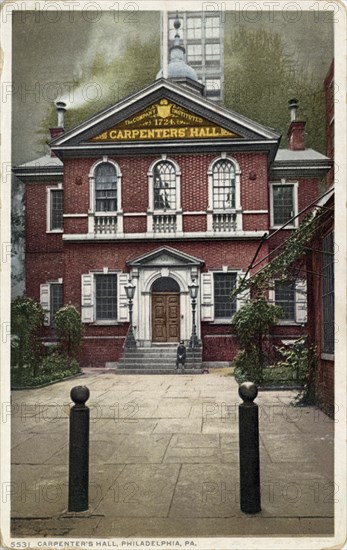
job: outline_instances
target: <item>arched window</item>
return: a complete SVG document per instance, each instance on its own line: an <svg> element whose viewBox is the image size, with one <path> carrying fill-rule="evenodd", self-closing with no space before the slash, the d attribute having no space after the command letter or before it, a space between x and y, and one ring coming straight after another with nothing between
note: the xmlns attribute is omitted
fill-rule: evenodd
<svg viewBox="0 0 347 550"><path fill-rule="evenodd" d="M168 161L164 160L155 164L153 168L153 204L154 210L176 210L177 195L176 176L176 170L174 164Z"/></svg>
<svg viewBox="0 0 347 550"><path fill-rule="evenodd" d="M235 172L235 168L232 162L227 159L220 159L213 166L212 176L213 184L213 209L234 209L236 206L236 195Z"/></svg>
<svg viewBox="0 0 347 550"><path fill-rule="evenodd" d="M117 171L113 164L107 162L103 162L96 167L94 176L95 178L95 212L117 212Z"/></svg>

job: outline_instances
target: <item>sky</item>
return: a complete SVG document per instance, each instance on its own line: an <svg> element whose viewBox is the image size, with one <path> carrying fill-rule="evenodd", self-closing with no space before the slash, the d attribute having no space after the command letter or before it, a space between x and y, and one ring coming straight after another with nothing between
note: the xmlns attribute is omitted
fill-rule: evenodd
<svg viewBox="0 0 347 550"><path fill-rule="evenodd" d="M128 40L137 37L144 39L152 37L157 39L160 31L160 12L104 12L61 12L54 13L48 12L14 12L12 57L13 67L13 135L12 157L15 165L31 160L45 154L45 147L36 145L38 137L36 133L49 106L57 97L72 92L74 79L84 76L83 80L87 80L95 53L99 52L110 60L119 56ZM251 12L224 12L226 35L233 27L241 25L250 28L262 28L280 33L286 44L289 54L293 54L299 63L310 70L313 80L323 81L333 57L333 40L332 25L325 13L319 17L313 12L290 13ZM91 85L88 91L90 102L95 95L96 91L91 76ZM144 67L149 60L142 59Z"/></svg>

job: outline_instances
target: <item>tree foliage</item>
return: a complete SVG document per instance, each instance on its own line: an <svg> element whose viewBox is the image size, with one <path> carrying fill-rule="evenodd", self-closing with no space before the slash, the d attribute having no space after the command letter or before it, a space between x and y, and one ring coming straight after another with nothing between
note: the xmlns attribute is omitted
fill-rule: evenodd
<svg viewBox="0 0 347 550"><path fill-rule="evenodd" d="M271 304L266 300L264 296L261 296L251 301L238 310L233 317L233 324L235 328L237 338L240 344L242 349L241 353L237 356L234 362L236 367L241 369L246 377L251 377L253 382L261 382L262 378L262 370L265 364L265 351L264 347L265 341L272 327L276 325L279 320L283 315L283 310L279 307Z"/></svg>
<svg viewBox="0 0 347 550"><path fill-rule="evenodd" d="M306 146L325 152L325 109L323 85L315 84L308 71L303 69L296 61L294 54L290 55L286 51L285 44L280 34L260 29L252 29L237 26L227 35L225 42L225 105L229 108L244 115L257 122L273 128L283 136L281 147L286 146L287 140L286 136L289 124L288 100L295 97L299 100L299 112L300 118L307 121L306 134Z"/></svg>
<svg viewBox="0 0 347 550"><path fill-rule="evenodd" d="M264 267L247 279L242 279L237 286L233 289L232 296L234 298L241 293L249 290L258 293L269 287L274 279L283 280L288 279L288 272L291 266L305 254L308 245L317 231L321 229L320 218L325 215L324 210L321 213L315 216L311 213L307 215L296 230L292 232L288 239L284 242L281 251Z"/></svg>
<svg viewBox="0 0 347 550"><path fill-rule="evenodd" d="M83 334L83 326L80 315L76 308L72 305L66 305L58 310L54 317L56 333L63 349L65 349L68 355L71 353L76 352L80 346Z"/></svg>
<svg viewBox="0 0 347 550"><path fill-rule="evenodd" d="M44 311L40 304L30 298L22 297L18 297L11 303L11 331L12 337L11 364L16 365L21 369L26 365L31 367L35 370L42 354L42 345L40 341L39 334L40 330L43 326L44 316Z"/></svg>

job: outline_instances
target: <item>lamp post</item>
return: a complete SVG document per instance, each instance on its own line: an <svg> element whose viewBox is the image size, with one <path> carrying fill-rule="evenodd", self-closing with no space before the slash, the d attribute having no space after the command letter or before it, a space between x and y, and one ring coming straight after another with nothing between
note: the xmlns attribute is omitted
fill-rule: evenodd
<svg viewBox="0 0 347 550"><path fill-rule="evenodd" d="M196 279L193 279L192 284L188 285L189 291L190 296L192 304L192 332L189 344L189 347L194 349L194 348L198 346L198 340L196 332L196 307L198 292L199 287L195 280Z"/></svg>
<svg viewBox="0 0 347 550"><path fill-rule="evenodd" d="M128 300L129 316L129 330L126 343L127 347L136 347L136 343L133 332L133 300L135 292L135 286L131 281L131 279L129 279L128 284L124 286L126 294Z"/></svg>

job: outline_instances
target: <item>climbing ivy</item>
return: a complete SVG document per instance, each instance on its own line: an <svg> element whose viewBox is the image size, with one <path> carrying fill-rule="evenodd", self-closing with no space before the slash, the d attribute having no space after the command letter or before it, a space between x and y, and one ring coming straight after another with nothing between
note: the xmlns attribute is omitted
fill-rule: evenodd
<svg viewBox="0 0 347 550"><path fill-rule="evenodd" d="M321 226L320 221L325 212L323 211L314 216L313 213L308 214L301 223L298 229L295 230L284 243L281 252L264 267L248 279L242 279L234 289L231 295L232 299L237 297L242 292L249 290L257 295L270 286L274 278L284 280L288 278L288 269L305 254L308 246L313 237Z"/></svg>

